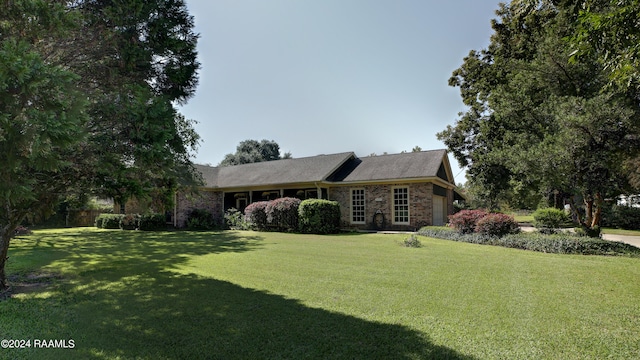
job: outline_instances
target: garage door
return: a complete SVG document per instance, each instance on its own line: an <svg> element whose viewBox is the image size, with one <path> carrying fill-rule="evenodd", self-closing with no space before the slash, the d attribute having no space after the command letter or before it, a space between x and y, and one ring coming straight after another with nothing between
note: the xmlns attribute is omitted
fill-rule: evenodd
<svg viewBox="0 0 640 360"><path fill-rule="evenodd" d="M441 226L445 225L446 211L446 198L444 197L433 195L433 226Z"/></svg>

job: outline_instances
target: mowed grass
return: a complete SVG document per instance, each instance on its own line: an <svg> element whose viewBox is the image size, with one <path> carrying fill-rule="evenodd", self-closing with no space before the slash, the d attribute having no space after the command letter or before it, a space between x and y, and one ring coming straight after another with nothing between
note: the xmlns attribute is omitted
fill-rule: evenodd
<svg viewBox="0 0 640 360"><path fill-rule="evenodd" d="M461 359L632 359L640 357L640 258L554 255L420 237L422 248L406 248L397 244L407 235L355 234L325 236L247 232L177 232L155 233L78 229L38 231L13 241L8 271L22 292L0 303L0 339L74 339L75 349L0 349L0 358L50 359L327 359L423 359L438 358Z"/></svg>

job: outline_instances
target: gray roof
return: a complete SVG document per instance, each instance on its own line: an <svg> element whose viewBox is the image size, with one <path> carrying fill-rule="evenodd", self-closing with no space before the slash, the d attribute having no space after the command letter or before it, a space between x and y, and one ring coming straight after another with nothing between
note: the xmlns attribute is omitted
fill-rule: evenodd
<svg viewBox="0 0 640 360"><path fill-rule="evenodd" d="M331 181L342 182L356 182L399 179L410 179L436 177L442 165L443 159L446 155L446 150L432 150L426 151L376 156L353 159L342 169L332 177Z"/></svg>
<svg viewBox="0 0 640 360"><path fill-rule="evenodd" d="M353 152L342 153L291 159L280 160L214 168L197 164L197 169L201 171L207 187L217 188L246 187L266 185L321 182L325 180L347 161L355 156Z"/></svg>
<svg viewBox="0 0 640 360"><path fill-rule="evenodd" d="M196 165L197 169L203 174L206 187L215 188L231 188L300 183L310 183L326 181L331 182L356 182L427 178L446 175L442 173L442 163L447 154L445 150L426 151L357 158L353 152L280 160L223 167L215 167Z"/></svg>

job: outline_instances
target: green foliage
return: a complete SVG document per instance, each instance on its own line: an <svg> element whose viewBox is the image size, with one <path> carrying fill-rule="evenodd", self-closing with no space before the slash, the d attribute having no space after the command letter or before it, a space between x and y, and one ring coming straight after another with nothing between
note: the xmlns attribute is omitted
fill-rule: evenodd
<svg viewBox="0 0 640 360"><path fill-rule="evenodd" d="M266 201L260 201L249 204L245 209L245 219L252 229L257 230L266 230L268 222L267 217L266 209L268 202Z"/></svg>
<svg viewBox="0 0 640 360"><path fill-rule="evenodd" d="M265 139L260 142L256 140L247 140L241 141L236 150L236 153L232 154L227 154L219 166L227 166L258 162L278 160L282 158L291 158L291 154L287 153L284 157L280 157L280 152L279 145L274 141L270 141Z"/></svg>
<svg viewBox="0 0 640 360"><path fill-rule="evenodd" d="M621 229L634 230L640 230L640 208L627 206L622 206L614 205L610 209L605 216L605 226L613 227Z"/></svg>
<svg viewBox="0 0 640 360"><path fill-rule="evenodd" d="M632 173L638 169L631 165L640 151L640 109L637 105L637 93L607 86L608 75L595 55L586 55L571 63L567 39L574 35L578 25L576 17L577 5L571 2L514 1L507 4L501 4L492 26L495 32L487 49L470 52L459 69L454 71L448 84L459 88L463 102L468 108L454 124L438 134L459 162L468 168L470 188L493 211L503 200L513 199L514 194L521 194L521 205L530 208L541 195L557 189L561 198L583 197L587 213L577 220L588 229L598 225L602 200L626 192L631 185Z"/></svg>
<svg viewBox="0 0 640 360"><path fill-rule="evenodd" d="M278 231L295 231L298 229L299 217L298 211L301 201L302 200L295 198L285 197L283 198L279 198L268 202L265 208L265 212L267 217L267 223Z"/></svg>
<svg viewBox="0 0 640 360"><path fill-rule="evenodd" d="M120 214L102 214L98 216L102 218L101 223L103 229L120 229L120 223L121 219L126 215ZM95 222L98 223L98 221Z"/></svg>
<svg viewBox="0 0 640 360"><path fill-rule="evenodd" d="M443 239L477 244L490 245L548 253L567 254L598 255L622 255L640 257L640 249L631 245L620 242L610 241L597 238L580 236L566 233L554 234L528 233L510 234L502 237L486 236L478 233L468 234L461 234L455 231L446 229L425 227L420 230L418 234L425 236Z"/></svg>
<svg viewBox="0 0 640 360"><path fill-rule="evenodd" d="M192 209L188 214L186 224L187 229L192 230L211 230L219 228L219 227L214 217L210 211L206 209Z"/></svg>
<svg viewBox="0 0 640 360"><path fill-rule="evenodd" d="M165 215L160 213L149 213L140 215L139 220L139 230L144 231L159 231L166 230L167 226L166 222Z"/></svg>
<svg viewBox="0 0 640 360"><path fill-rule="evenodd" d="M235 230L248 230L250 227L249 223L245 220L245 216L238 210L234 208L229 208L225 213L224 217L226 224L230 229Z"/></svg>
<svg viewBox="0 0 640 360"><path fill-rule="evenodd" d="M140 215L136 214L123 214L125 215L120 218L119 228L123 230L135 230L138 228L139 224Z"/></svg>
<svg viewBox="0 0 640 360"><path fill-rule="evenodd" d="M563 225L570 221L570 220L566 213L562 210L554 208L542 208L537 210L533 213L534 221L533 225L542 232L548 233L552 233Z"/></svg>
<svg viewBox="0 0 640 360"><path fill-rule="evenodd" d="M415 234L411 234L411 235L403 240L400 244L405 247L418 248L422 247L422 244L418 238Z"/></svg>
<svg viewBox="0 0 640 360"><path fill-rule="evenodd" d="M339 205L336 201L332 201L321 199L308 199L301 202L299 206L299 225L300 231L304 233L323 234L336 233L339 231L340 221L340 209Z"/></svg>
<svg viewBox="0 0 640 360"><path fill-rule="evenodd" d="M464 234L473 233L479 220L488 215L487 211L481 210L462 210L449 216L449 224L456 229L459 233Z"/></svg>
<svg viewBox="0 0 640 360"><path fill-rule="evenodd" d="M510 234L515 234L521 232L518 224L513 217L505 214L497 213L491 213L479 219L476 224L475 232L486 236L501 237Z"/></svg>

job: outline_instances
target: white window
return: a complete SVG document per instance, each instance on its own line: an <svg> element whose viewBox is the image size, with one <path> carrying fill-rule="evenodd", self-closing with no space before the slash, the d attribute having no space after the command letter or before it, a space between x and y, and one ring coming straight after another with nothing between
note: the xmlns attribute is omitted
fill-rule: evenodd
<svg viewBox="0 0 640 360"><path fill-rule="evenodd" d="M365 198L364 189L351 189L351 223L356 224L363 224L366 222L365 215Z"/></svg>
<svg viewBox="0 0 640 360"><path fill-rule="evenodd" d="M393 188L393 223L398 224L409 224L409 191L408 187L399 187L397 188Z"/></svg>

